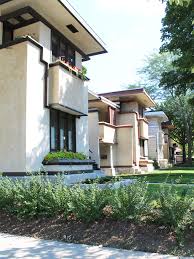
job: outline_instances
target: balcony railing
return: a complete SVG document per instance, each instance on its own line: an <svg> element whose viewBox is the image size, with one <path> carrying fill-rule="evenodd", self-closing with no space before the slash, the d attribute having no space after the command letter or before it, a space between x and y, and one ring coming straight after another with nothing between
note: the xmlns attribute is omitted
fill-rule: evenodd
<svg viewBox="0 0 194 259"><path fill-rule="evenodd" d="M100 141L101 143L114 144L116 141L116 127L108 123L104 122L100 122L99 125L99 129Z"/></svg>

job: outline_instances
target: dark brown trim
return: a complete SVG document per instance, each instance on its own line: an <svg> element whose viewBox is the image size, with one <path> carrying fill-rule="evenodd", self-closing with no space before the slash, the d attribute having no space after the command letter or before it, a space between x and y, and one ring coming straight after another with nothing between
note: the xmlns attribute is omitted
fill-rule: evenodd
<svg viewBox="0 0 194 259"><path fill-rule="evenodd" d="M69 13L82 27L94 40L95 41L96 41L103 50L104 51L101 51L94 53L87 54L87 55L83 53L80 49L76 47L79 51L78 52L83 55L83 58L84 56L87 61L87 56L91 56L107 53L107 51L104 47L91 33L79 20L63 3L59 0L58 1ZM4 4L8 2L12 1L14 0L0 0L0 5ZM51 25L53 27L51 28L55 28L42 17L42 19L46 21L50 28ZM60 33L56 28L54 29L56 30ZM75 45L71 42L71 45L72 43L75 47ZM69 39L68 41L70 42ZM63 36L64 38L64 35Z"/></svg>
<svg viewBox="0 0 194 259"><path fill-rule="evenodd" d="M89 113L93 113L96 112L94 113L99 112L99 109L95 108L94 108L90 109L88 111Z"/></svg>
<svg viewBox="0 0 194 259"><path fill-rule="evenodd" d="M44 160L43 165L49 166L58 165L56 166L71 165L91 165L95 164L95 161L91 160L78 160L80 161L76 160L77 161L71 160L67 160L64 159L60 160L55 160L47 162L45 161Z"/></svg>
<svg viewBox="0 0 194 259"><path fill-rule="evenodd" d="M102 126L106 126L111 128L115 128L114 129L118 126L116 126L106 122L99 122L100 127L102 124Z"/></svg>
<svg viewBox="0 0 194 259"><path fill-rule="evenodd" d="M63 111L57 109L56 106L56 105L61 106L61 107L69 110L76 113L78 114L70 114L73 115L76 117L87 117L88 115L78 111L74 109L67 106L56 103L53 103L49 105L49 108L55 110L63 112ZM68 113L66 112L64 111L64 113ZM52 106L55 105L55 107Z"/></svg>
<svg viewBox="0 0 194 259"><path fill-rule="evenodd" d="M96 102L102 101L101 100L100 96L98 99L89 100L89 103Z"/></svg>
<svg viewBox="0 0 194 259"><path fill-rule="evenodd" d="M78 52L81 54L84 59L87 59L89 57L83 51L76 46L68 39L58 30L52 25L43 17L36 11L31 7L30 6L26 6L26 7L20 9L5 15L1 16L0 17L0 21L5 21L10 18L13 17L20 15L24 13L28 13L32 15L33 16L35 20L34 19L33 23L36 22L40 21L43 23L56 33L62 38ZM17 29L24 26L24 25L20 24L22 25L20 27L18 24ZM29 25L28 23L27 25ZM15 27L14 28L15 30Z"/></svg>
<svg viewBox="0 0 194 259"><path fill-rule="evenodd" d="M131 125L120 125L116 126L116 128L133 128L133 126Z"/></svg>

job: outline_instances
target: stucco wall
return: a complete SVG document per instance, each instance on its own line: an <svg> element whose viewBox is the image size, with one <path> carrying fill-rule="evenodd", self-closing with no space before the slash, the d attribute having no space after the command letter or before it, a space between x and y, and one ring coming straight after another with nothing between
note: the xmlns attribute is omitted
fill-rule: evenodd
<svg viewBox="0 0 194 259"><path fill-rule="evenodd" d="M148 127L148 123L143 120L139 120L139 132L140 138L147 139L148 139L149 135L148 130L149 132Z"/></svg>
<svg viewBox="0 0 194 259"><path fill-rule="evenodd" d="M50 137L49 114L49 110L44 107L44 77L45 69L44 65L40 60L40 49L29 42L27 45L27 81L26 104L26 171L39 170L41 166L42 161L44 157L50 150Z"/></svg>
<svg viewBox="0 0 194 259"><path fill-rule="evenodd" d="M2 49L0 51L0 122L1 120L0 129L0 171L7 172L21 172L25 171L25 164L26 160L25 156L26 140L26 132L25 128L26 122L26 98L25 100L26 92L26 87L27 51L27 47L26 43L22 43L11 47L12 48ZM30 130L33 131L33 128Z"/></svg>
<svg viewBox="0 0 194 259"><path fill-rule="evenodd" d="M93 160L95 160L99 167L100 165L100 157L99 140L99 126L98 122L99 120L99 116L98 111L94 112L90 112L88 116L89 124L89 149L92 151L89 154Z"/></svg>
<svg viewBox="0 0 194 259"><path fill-rule="evenodd" d="M40 23L39 22L32 24L15 30L14 31L14 39L19 38L17 37L28 36L26 35L30 36L37 41L39 41L39 29Z"/></svg>
<svg viewBox="0 0 194 259"><path fill-rule="evenodd" d="M125 114L118 114L117 117L117 125L125 125L129 124L133 126L133 137L132 135L133 143L133 148L132 146L133 152L133 160L136 164L137 166L139 165L140 155L139 139L138 126L137 116L136 113L129 113Z"/></svg>
<svg viewBox="0 0 194 259"><path fill-rule="evenodd" d="M76 150L77 152L81 152L88 156L89 156L89 146L88 129L88 117L86 116L82 117L79 118L81 119L76 119Z"/></svg>
<svg viewBox="0 0 194 259"><path fill-rule="evenodd" d="M49 76L52 83L50 87L50 101L49 99L50 104L59 104L65 106L83 113L86 114L88 113L88 88L81 79L78 78L62 67L58 65L57 66L51 67L49 70Z"/></svg>
<svg viewBox="0 0 194 259"><path fill-rule="evenodd" d="M40 43L44 48L43 55L43 59L49 63L51 62L51 30L46 25L41 22L38 22L33 24L14 30L14 38L15 38L28 35L30 36Z"/></svg>
<svg viewBox="0 0 194 259"><path fill-rule="evenodd" d="M158 160L164 159L164 144L163 140L164 136L164 133L161 126L161 120L157 118L148 118L149 124L149 137L148 144L149 154L149 158L155 160L160 161Z"/></svg>
<svg viewBox="0 0 194 259"><path fill-rule="evenodd" d="M122 107L121 105L122 110L120 111L125 112L133 111L138 112L138 103L136 102L125 102L127 103L122 103Z"/></svg>
<svg viewBox="0 0 194 259"><path fill-rule="evenodd" d="M44 47L43 54L43 58L46 62L50 63L52 60L51 43L51 29L49 28L44 24L40 22L39 23L39 43Z"/></svg>
<svg viewBox="0 0 194 259"><path fill-rule="evenodd" d="M133 129L131 128L117 128L117 141L118 143L116 147L117 149L117 158L116 165L119 166L132 166L133 164Z"/></svg>

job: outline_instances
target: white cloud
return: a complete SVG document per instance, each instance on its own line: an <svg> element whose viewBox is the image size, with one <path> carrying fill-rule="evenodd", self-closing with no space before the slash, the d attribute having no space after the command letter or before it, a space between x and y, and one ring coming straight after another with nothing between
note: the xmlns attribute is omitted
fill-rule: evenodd
<svg viewBox="0 0 194 259"><path fill-rule="evenodd" d="M164 12L164 5L160 2L156 0L118 0L120 1L114 0L96 0L96 5L103 10L108 11L117 12L128 13L132 15L135 13L141 15L145 16L156 15L162 15Z"/></svg>

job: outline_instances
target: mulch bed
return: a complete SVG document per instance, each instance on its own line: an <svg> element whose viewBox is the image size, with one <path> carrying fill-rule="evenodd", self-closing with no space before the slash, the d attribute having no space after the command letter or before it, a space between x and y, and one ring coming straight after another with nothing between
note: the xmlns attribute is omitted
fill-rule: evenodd
<svg viewBox="0 0 194 259"><path fill-rule="evenodd" d="M186 235L184 247L178 249L176 245L176 241L174 233L167 228L150 224L134 224L128 221L113 221L108 219L88 224L80 222L71 221L67 222L62 215L54 218L24 219L21 220L14 216L0 211L0 232L12 234L29 236L37 238L52 240L58 240L71 243L76 243L92 245L100 245L110 247L141 251L154 252L182 255L194 255L194 235L193 231L189 231Z"/></svg>

